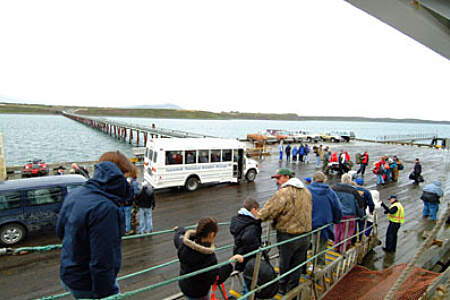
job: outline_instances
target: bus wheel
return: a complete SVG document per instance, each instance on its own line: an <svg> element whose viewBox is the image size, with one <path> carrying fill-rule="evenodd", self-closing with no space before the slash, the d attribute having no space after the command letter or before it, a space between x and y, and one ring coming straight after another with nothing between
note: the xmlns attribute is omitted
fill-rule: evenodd
<svg viewBox="0 0 450 300"><path fill-rule="evenodd" d="M185 185L185 189L190 192L195 191L199 186L199 180L195 177L189 177L186 182Z"/></svg>
<svg viewBox="0 0 450 300"><path fill-rule="evenodd" d="M256 171L253 169L252 169L248 171L246 175L246 177L247 181L252 182L255 180L256 176Z"/></svg>
<svg viewBox="0 0 450 300"><path fill-rule="evenodd" d="M11 223L13 224L7 224L1 227L0 230L0 242L5 245L13 245L18 243L24 239L26 233L25 229L22 225L15 223Z"/></svg>

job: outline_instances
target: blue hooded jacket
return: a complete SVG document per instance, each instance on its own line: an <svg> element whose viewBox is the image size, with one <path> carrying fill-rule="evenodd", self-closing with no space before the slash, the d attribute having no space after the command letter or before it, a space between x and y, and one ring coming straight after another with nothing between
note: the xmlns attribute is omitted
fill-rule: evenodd
<svg viewBox="0 0 450 300"><path fill-rule="evenodd" d="M342 214L342 208L340 202L336 193L325 183L314 182L307 186L312 195L313 206L312 211L312 228L313 230L327 224L332 223L338 224L341 220ZM322 230L320 236L324 239L334 239L334 235L333 226L329 226L324 230Z"/></svg>
<svg viewBox="0 0 450 300"><path fill-rule="evenodd" d="M342 216L349 216L360 217L364 216L363 207L363 202L364 200L358 192L354 187L347 184L342 183L338 183L333 188L337 195L340 201L342 208ZM357 202L361 200L361 205Z"/></svg>
<svg viewBox="0 0 450 300"><path fill-rule="evenodd" d="M433 181L432 183L425 185L424 189L422 190L425 192L427 192L435 194L439 197L442 197L443 195L443 193L440 181Z"/></svg>
<svg viewBox="0 0 450 300"><path fill-rule="evenodd" d="M124 215L120 211L119 206L132 197L132 190L122 172L117 165L111 162L102 162L97 164L94 176L82 186L72 191L64 201L57 223L56 231L58 236L62 241L63 246L61 251L60 278L71 289L83 291L91 291L97 299L115 294L119 291L115 281L121 265L121 237L124 232Z"/></svg>

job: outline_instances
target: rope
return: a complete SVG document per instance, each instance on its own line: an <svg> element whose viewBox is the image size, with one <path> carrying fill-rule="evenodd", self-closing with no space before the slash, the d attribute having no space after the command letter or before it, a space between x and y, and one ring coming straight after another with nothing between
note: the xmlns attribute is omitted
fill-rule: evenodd
<svg viewBox="0 0 450 300"><path fill-rule="evenodd" d="M4 248L0 249L1 250L0 255L12 255L21 254L21 252L44 252L62 248L62 244L55 244L51 245L42 246L28 247L23 247L15 249L9 248ZM169 230L164 230L156 232L146 233L142 234L138 234L127 236L123 236L121 240L126 240L139 238L170 233L175 231L171 229ZM230 222L222 222L217 224L220 226L230 225ZM193 229L197 226L196 224L185 227L187 229Z"/></svg>

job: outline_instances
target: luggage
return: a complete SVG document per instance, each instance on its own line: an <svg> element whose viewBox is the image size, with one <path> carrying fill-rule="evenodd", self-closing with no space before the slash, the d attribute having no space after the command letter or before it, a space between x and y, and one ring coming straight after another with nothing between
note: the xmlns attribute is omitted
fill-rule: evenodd
<svg viewBox="0 0 450 300"><path fill-rule="evenodd" d="M276 278L277 275L273 267L270 262L265 259L261 259L260 267L258 277L257 286L260 286ZM263 289L256 292L256 297L260 299L271 299L277 294L279 287L278 280L270 285ZM253 258L247 262L244 269L243 276L246 284L249 290L251 286L254 268L255 266L256 258Z"/></svg>

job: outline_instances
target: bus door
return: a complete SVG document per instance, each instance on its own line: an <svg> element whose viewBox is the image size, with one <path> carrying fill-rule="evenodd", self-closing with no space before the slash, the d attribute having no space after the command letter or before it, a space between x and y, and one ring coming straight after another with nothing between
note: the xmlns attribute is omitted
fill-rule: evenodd
<svg viewBox="0 0 450 300"><path fill-rule="evenodd" d="M242 179L244 174L245 167L244 156L244 149L238 149L238 179Z"/></svg>

